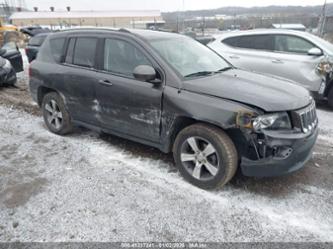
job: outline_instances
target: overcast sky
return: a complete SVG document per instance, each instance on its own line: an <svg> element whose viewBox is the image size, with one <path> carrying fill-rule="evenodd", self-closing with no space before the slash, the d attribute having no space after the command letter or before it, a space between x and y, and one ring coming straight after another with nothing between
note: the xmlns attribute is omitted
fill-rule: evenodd
<svg viewBox="0 0 333 249"><path fill-rule="evenodd" d="M228 6L241 6L246 7L276 5L300 5L304 6L309 5L322 5L325 0L251 0L235 0L231 1L219 0L184 0L184 9L183 6L183 0L26 0L26 6L30 9L35 6L39 7L40 10L47 10L50 6L54 6L57 10L64 9L68 6L71 6L73 10L127 10L131 9L132 10L155 9L163 11L187 10L206 9ZM333 0L328 0L328 2L333 2Z"/></svg>

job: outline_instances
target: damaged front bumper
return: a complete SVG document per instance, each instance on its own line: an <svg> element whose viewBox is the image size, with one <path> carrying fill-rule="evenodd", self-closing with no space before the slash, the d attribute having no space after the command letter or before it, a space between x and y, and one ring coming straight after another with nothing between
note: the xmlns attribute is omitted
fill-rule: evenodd
<svg viewBox="0 0 333 249"><path fill-rule="evenodd" d="M296 171L303 167L312 156L312 151L318 136L318 127L317 127L311 131L311 134L297 133L292 133L277 131L266 131L264 135L265 137L264 141L265 147L274 148L274 152L269 156L254 160L244 157L241 160L241 169L243 174L247 176L264 177L269 177L283 175Z"/></svg>

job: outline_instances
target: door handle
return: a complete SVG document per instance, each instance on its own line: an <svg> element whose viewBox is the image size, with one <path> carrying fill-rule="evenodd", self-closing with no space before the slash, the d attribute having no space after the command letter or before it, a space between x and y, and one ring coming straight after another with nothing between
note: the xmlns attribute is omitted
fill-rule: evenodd
<svg viewBox="0 0 333 249"><path fill-rule="evenodd" d="M112 86L113 85L110 81L105 79L102 79L98 81L100 84L108 86Z"/></svg>
<svg viewBox="0 0 333 249"><path fill-rule="evenodd" d="M282 64L285 63L281 60L277 59L273 59L272 62L276 64Z"/></svg>
<svg viewBox="0 0 333 249"><path fill-rule="evenodd" d="M240 59L240 57L235 55L231 55L230 57L229 55L229 58L234 59Z"/></svg>

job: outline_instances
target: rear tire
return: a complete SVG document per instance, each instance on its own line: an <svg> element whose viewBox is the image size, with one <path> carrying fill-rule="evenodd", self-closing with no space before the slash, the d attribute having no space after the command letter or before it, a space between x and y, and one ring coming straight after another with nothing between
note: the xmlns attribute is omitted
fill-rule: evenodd
<svg viewBox="0 0 333 249"><path fill-rule="evenodd" d="M331 109L333 109L333 87L331 87L331 88L328 95L328 104Z"/></svg>
<svg viewBox="0 0 333 249"><path fill-rule="evenodd" d="M189 182L198 187L205 189L211 189L222 186L229 182L236 173L238 165L238 155L234 144L227 134L222 130L216 127L204 124L196 124L188 127L181 131L177 137L173 147L174 160L182 176Z"/></svg>
<svg viewBox="0 0 333 249"><path fill-rule="evenodd" d="M72 130L72 126L70 114L68 112L66 108L63 100L59 94L55 92L50 92L45 95L42 102L42 110L45 123L49 130L54 133L60 135L64 135L70 133Z"/></svg>

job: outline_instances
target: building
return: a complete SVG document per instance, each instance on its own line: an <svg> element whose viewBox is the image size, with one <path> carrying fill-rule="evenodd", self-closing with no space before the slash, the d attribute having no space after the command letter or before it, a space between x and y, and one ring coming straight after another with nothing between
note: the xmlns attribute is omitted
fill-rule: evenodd
<svg viewBox="0 0 333 249"><path fill-rule="evenodd" d="M272 28L279 29L287 29L291 30L306 31L306 27L302 24L272 24Z"/></svg>
<svg viewBox="0 0 333 249"><path fill-rule="evenodd" d="M13 25L20 26L33 26L37 25L50 27L51 29L56 28L62 28L80 26L105 26L117 28L121 27L124 28L157 28L163 26L165 22L162 19L160 11L153 10L147 11L35 11L15 12L10 16L10 20Z"/></svg>

